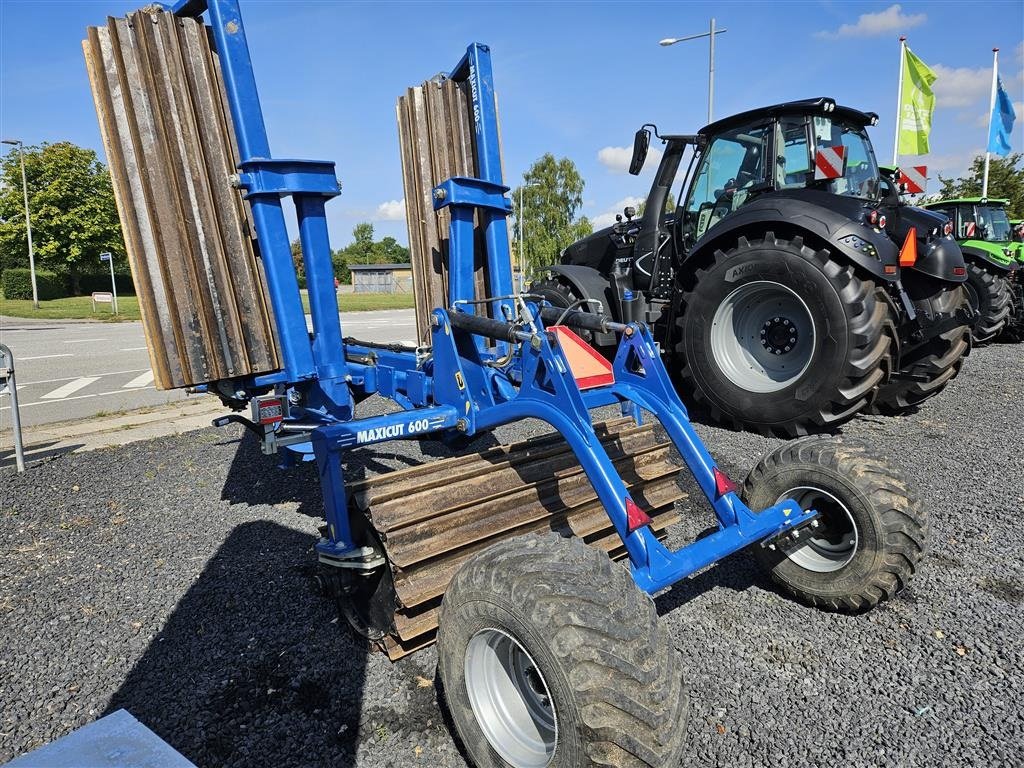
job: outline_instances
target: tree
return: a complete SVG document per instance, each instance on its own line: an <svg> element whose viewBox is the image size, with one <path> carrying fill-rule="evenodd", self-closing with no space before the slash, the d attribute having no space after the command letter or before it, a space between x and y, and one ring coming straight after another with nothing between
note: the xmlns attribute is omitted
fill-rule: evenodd
<svg viewBox="0 0 1024 768"><path fill-rule="evenodd" d="M1004 158L992 156L990 163L988 197L996 199L1005 199L1009 201L1007 208L1009 218L1024 218L1024 153L1014 153ZM965 197L977 197L981 195L984 170L984 156L979 155L974 158L968 173L958 179L939 177L941 185L940 194L942 198Z"/></svg>
<svg viewBox="0 0 1024 768"><path fill-rule="evenodd" d="M528 273L557 262L560 251L577 240L591 233L594 229L587 217L575 218L582 203L582 195L585 183L574 163L567 158L557 159L547 152L525 172L523 186L512 191L512 199L515 221L513 228L514 239L518 245L520 230L524 233L524 268ZM518 210L522 193L523 210Z"/></svg>
<svg viewBox="0 0 1024 768"><path fill-rule="evenodd" d="M392 237L388 236L373 245L374 259L374 263L381 263L385 264L398 263L410 263L410 254L408 248L402 246Z"/></svg>
<svg viewBox="0 0 1024 768"><path fill-rule="evenodd" d="M115 255L115 270L127 275L124 245L109 173L94 151L66 142L24 148L35 261L38 269L52 271L59 275L73 293L79 293L81 276L102 273L108 268L98 260L100 253L109 252ZM20 158L18 152L9 152L0 163L0 270L14 266L28 267L26 234Z"/></svg>
<svg viewBox="0 0 1024 768"><path fill-rule="evenodd" d="M669 190L667 197L664 210L665 213L669 213L674 211L676 207L676 201L673 194ZM646 200L642 200L636 207L638 219L642 217L646 207Z"/></svg>

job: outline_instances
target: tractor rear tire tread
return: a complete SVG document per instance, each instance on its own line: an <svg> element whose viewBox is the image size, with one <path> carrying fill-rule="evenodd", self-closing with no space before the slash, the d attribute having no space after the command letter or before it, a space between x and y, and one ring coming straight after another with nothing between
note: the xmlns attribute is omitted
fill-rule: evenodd
<svg viewBox="0 0 1024 768"><path fill-rule="evenodd" d="M885 460L872 453L864 443L848 438L811 437L788 443L768 455L750 472L743 485L742 496L752 507L762 507L775 502L776 497L793 487L793 475L813 478L832 489L845 491L850 504L860 504L880 534L879 547L872 566L852 590L844 594L834 594L828 589L814 590L805 585L819 580L824 584L834 577L801 570L793 579L797 566L756 544L753 550L756 558L771 575L772 580L805 604L830 611L853 613L864 612L893 597L907 585L925 554L929 528L927 514L906 483Z"/></svg>
<svg viewBox="0 0 1024 768"><path fill-rule="evenodd" d="M507 539L477 555L458 571L442 603L438 642L439 667L447 699L463 745L479 766L505 766L475 723L465 690L463 653L477 625L509 630L502 617L526 626L544 646L531 645L529 636L516 636L543 669L544 677L565 681L570 702L556 708L560 729L573 728L570 742L578 745L580 752L572 757L563 733L550 765L657 767L675 765L684 744L687 698L684 692L680 658L649 597L636 588L627 570L578 539L551 534ZM553 665L546 668L540 659L549 653ZM579 713L576 723L569 710Z"/></svg>
<svg viewBox="0 0 1024 768"><path fill-rule="evenodd" d="M843 364L842 377L832 391L812 394L807 409L801 416L787 421L764 423L725 410L710 399L699 384L692 365L685 352L685 343L681 337L675 348L679 363L680 391L689 394L695 402L707 410L711 418L732 428L757 432L763 435L790 438L834 430L870 404L878 387L887 381L892 365L891 355L896 343L887 319L887 307L878 305L875 281L860 276L852 265L835 260L827 249L813 249L799 236L787 240L767 231L761 239L738 238L737 245L727 252L716 250L713 259L697 270L683 287L682 315L677 322L681 332L686 321L684 308L692 304L703 280L724 262L751 251L767 248L793 249L805 260L813 264L830 282L843 305L848 308L846 336L850 349ZM811 376L820 375L813 364L808 372Z"/></svg>
<svg viewBox="0 0 1024 768"><path fill-rule="evenodd" d="M969 259L966 263L968 280L978 294L980 306L976 308L982 314L972 333L974 344L979 345L993 341L1002 331L1009 321L1012 308L1012 298L1008 279Z"/></svg>

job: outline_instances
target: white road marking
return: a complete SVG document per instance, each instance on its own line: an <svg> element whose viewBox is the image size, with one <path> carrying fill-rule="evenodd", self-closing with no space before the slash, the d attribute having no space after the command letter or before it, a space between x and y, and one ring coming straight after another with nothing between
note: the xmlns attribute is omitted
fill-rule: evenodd
<svg viewBox="0 0 1024 768"><path fill-rule="evenodd" d="M41 396L41 399L52 400L64 399L75 392L99 380L100 377L80 377L52 391Z"/></svg>
<svg viewBox="0 0 1024 768"><path fill-rule="evenodd" d="M56 354L46 355L27 357L16 357L16 362L20 361L21 362L35 360L66 357L73 356L71 353L64 353L62 354Z"/></svg>
<svg viewBox="0 0 1024 768"><path fill-rule="evenodd" d="M124 352L129 351L127 352L134 351L147 350L147 346L143 346L139 347L127 348L122 348L120 351Z"/></svg>
<svg viewBox="0 0 1024 768"><path fill-rule="evenodd" d="M152 383L154 379L154 375L151 370L141 374L122 386L122 389L135 389L144 387Z"/></svg>
<svg viewBox="0 0 1024 768"><path fill-rule="evenodd" d="M108 340L104 338L99 338L97 339L84 339L64 340L65 344L75 343L98 342L104 342Z"/></svg>
<svg viewBox="0 0 1024 768"><path fill-rule="evenodd" d="M124 395L129 394L121 390L115 390L106 392L68 397L58 401L39 401L21 404L19 402L19 409L23 409L29 407L44 405L58 405L73 400L86 399L96 397L120 395ZM133 392L143 391L149 389L155 390L154 385L133 390ZM0 411L10 410L10 406L1 406Z"/></svg>
<svg viewBox="0 0 1024 768"><path fill-rule="evenodd" d="M42 380L27 382L18 382L19 389L33 385L53 383L64 381L71 381L80 377L64 377L46 380ZM98 374L100 377L105 376L118 375L143 372L150 369L135 369L109 372L105 372Z"/></svg>

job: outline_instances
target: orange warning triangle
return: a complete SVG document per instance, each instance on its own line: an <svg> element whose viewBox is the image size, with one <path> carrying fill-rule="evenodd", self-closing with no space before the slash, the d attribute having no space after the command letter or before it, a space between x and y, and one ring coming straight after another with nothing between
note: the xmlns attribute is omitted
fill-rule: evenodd
<svg viewBox="0 0 1024 768"><path fill-rule="evenodd" d="M899 255L899 265L902 267L912 267L915 263L917 258L916 227L910 227Z"/></svg>
<svg viewBox="0 0 1024 768"><path fill-rule="evenodd" d="M547 329L554 333L569 365L570 370L580 390L609 385L615 382L611 363L603 357L567 326L554 325Z"/></svg>

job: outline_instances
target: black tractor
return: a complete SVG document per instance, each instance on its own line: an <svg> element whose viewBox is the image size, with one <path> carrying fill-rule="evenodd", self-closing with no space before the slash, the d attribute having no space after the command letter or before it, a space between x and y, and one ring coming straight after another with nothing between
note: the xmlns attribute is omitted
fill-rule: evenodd
<svg viewBox="0 0 1024 768"><path fill-rule="evenodd" d="M531 290L557 305L600 309L618 321L641 321L653 327L663 353L671 356L681 390L706 407L710 417L737 427L785 437L829 430L868 407L884 413L901 413L937 393L957 374L969 349L973 317L962 286L966 266L947 217L901 204L893 175L880 173L866 129L878 116L837 105L833 99L817 98L748 111L713 123L694 135L659 135L655 126L645 125L636 133L630 172L638 175L647 157L652 131L665 146L641 216L628 207L617 223L570 246ZM674 211L665 208L685 155L689 166ZM614 341L598 333L590 340L599 348Z"/></svg>

